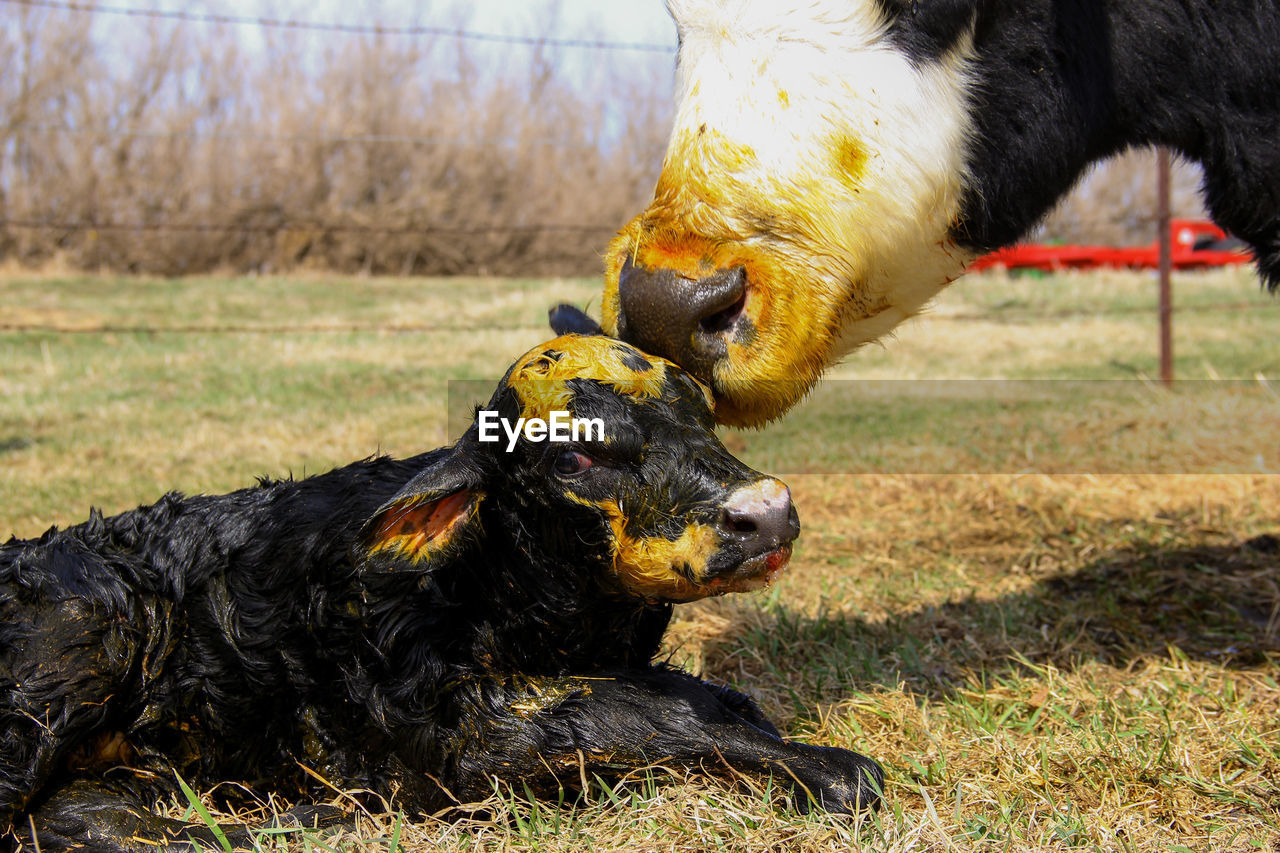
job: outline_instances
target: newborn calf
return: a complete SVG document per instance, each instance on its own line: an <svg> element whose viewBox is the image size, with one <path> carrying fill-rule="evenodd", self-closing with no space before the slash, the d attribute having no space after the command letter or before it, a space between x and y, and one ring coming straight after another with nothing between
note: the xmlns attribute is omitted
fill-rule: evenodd
<svg viewBox="0 0 1280 853"><path fill-rule="evenodd" d="M882 774L875 762L850 751L785 742L749 698L653 661L676 602L766 586L785 565L799 528L786 486L736 461L715 438L708 391L673 365L603 337L563 336L526 354L509 370L487 408L456 445L407 460L372 459L299 481L275 481L223 496L167 496L157 504L0 547L0 829L47 852L87 844L96 850L141 850L206 833L150 813L148 804L175 791L177 776L201 788L233 779L258 791L305 798L318 790L313 773L339 786L398 796L401 807L421 813L485 799L495 778L542 793L654 763L770 775L794 785L800 803L848 813L875 804ZM570 429L557 417L582 419L578 436L540 435L534 418Z"/></svg>

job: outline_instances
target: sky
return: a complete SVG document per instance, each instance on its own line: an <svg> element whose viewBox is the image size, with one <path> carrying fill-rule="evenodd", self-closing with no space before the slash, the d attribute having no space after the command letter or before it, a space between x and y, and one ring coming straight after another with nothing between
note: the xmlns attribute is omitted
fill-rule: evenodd
<svg viewBox="0 0 1280 853"><path fill-rule="evenodd" d="M553 67L558 82L575 88L590 102L599 103L609 125L620 124L611 100L610 81L625 80L662 97L672 92L676 32L663 0L102 0L93 24L101 41L121 52L120 67L127 68L133 40L154 27L178 26L198 34L202 27L230 32L250 52L284 49L301 64L324 63L336 44L355 35L323 29L265 27L252 23L223 24L164 20L118 13L122 10L150 10L192 16L223 16L362 26L459 28L477 33L523 37L637 43L669 47L664 51L602 50L568 46L536 46L442 37L432 42L431 55L440 59L424 69L428 75L452 76L458 74L458 53L436 47L458 45L477 74L477 81L517 78L535 68L538 54Z"/></svg>
<svg viewBox="0 0 1280 853"><path fill-rule="evenodd" d="M676 31L662 0L457 0L113 0L102 5L203 14L265 17L348 24L378 23L393 27L422 25L461 26L467 29L507 35L655 43L676 46ZM246 38L253 39L255 27L244 25Z"/></svg>
<svg viewBox="0 0 1280 853"><path fill-rule="evenodd" d="M347 25L380 25L392 28L421 26L459 28L484 34L666 45L670 51L595 50L573 47L544 47L544 57L554 64L559 79L587 90L602 82L601 67L666 92L671 92L677 32L662 0L103 0L102 6L117 9L145 9L186 14L276 19ZM462 46L481 74L523 73L537 50L529 45L466 40L442 39ZM142 32L154 20L124 15L98 13L95 24L108 40L127 52L131 34ZM339 32L301 29L287 30L295 47L306 54L299 61L314 61L337 41L352 36ZM247 49L263 49L281 29L247 24L226 26ZM192 28L216 25L185 22L177 25Z"/></svg>

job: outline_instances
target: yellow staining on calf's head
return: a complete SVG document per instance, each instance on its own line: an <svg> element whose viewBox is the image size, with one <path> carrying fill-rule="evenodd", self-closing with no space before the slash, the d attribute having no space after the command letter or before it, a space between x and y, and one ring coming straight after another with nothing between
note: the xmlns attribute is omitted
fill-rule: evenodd
<svg viewBox="0 0 1280 853"><path fill-rule="evenodd" d="M613 568L617 579L629 594L648 600L675 602L696 600L714 593L704 585L708 562L720 547L719 536L711 526L698 523L689 523L675 540L654 536L631 536L626 532L627 518L615 501L603 501L598 505L606 512L612 533Z"/></svg>
<svg viewBox="0 0 1280 853"><path fill-rule="evenodd" d="M535 348L516 362L505 380L522 402L522 417L546 419L552 411L570 411L573 393L567 383L572 379L586 379L598 382L620 394L643 400L661 396L670 363L663 359L646 355L624 343L601 336L564 335Z"/></svg>

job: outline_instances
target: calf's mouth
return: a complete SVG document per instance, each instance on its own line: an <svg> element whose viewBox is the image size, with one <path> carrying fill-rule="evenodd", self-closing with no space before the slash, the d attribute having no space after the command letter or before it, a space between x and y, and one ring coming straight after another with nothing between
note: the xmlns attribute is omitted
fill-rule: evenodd
<svg viewBox="0 0 1280 853"><path fill-rule="evenodd" d="M720 548L707 562L700 584L708 595L753 591L770 586L787 566L800 528L798 517L787 486L777 479L765 476L732 492L722 505L716 525Z"/></svg>
<svg viewBox="0 0 1280 853"><path fill-rule="evenodd" d="M792 550L792 542L786 542L765 553L757 555L741 562L734 568L726 572L718 574L704 583L711 595L752 591L770 587L782 573L790 561Z"/></svg>
<svg viewBox="0 0 1280 853"><path fill-rule="evenodd" d="M626 520L614 501L602 504L613 528L614 572L629 593L650 601L685 602L716 595L761 589L775 582L787 565L801 527L787 486L774 478L762 477L734 490L720 505L716 519L690 522L677 537L631 536L626 533Z"/></svg>

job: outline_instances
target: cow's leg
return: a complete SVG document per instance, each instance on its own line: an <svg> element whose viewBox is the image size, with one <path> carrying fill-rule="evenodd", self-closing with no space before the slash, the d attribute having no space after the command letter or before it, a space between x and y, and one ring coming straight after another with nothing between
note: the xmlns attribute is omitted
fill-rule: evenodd
<svg viewBox="0 0 1280 853"><path fill-rule="evenodd" d="M589 677L529 678L477 682L454 692L445 711L449 727L405 728L398 733L400 756L425 773L437 772L436 780L456 802L482 801L492 791L491 778L527 783L533 790L546 790L562 783L572 786L583 775L615 776L654 763L668 762L714 773L730 770L772 776L792 783L803 809L812 801L828 811L852 813L878 805L883 774L876 762L849 750L792 743L745 718L740 711L759 712L747 698L676 671L659 669Z"/></svg>

